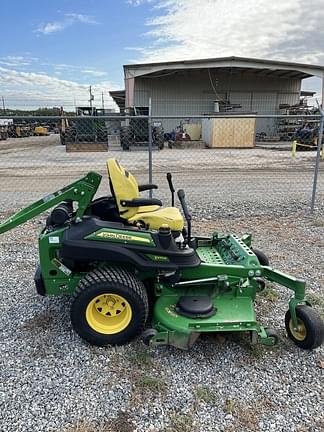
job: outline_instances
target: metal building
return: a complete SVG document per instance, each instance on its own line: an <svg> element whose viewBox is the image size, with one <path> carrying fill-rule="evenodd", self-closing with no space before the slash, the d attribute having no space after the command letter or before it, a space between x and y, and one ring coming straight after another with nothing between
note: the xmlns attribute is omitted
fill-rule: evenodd
<svg viewBox="0 0 324 432"><path fill-rule="evenodd" d="M300 97L302 79L314 76L321 77L324 81L324 66L319 66L287 62L235 57L169 62L124 65L125 90L117 91L110 93L121 110L133 114L147 114L151 98L151 112L153 116L172 115L182 116L191 115L210 115L219 110L223 111L266 114L278 114L280 105L284 104L291 105L298 103ZM258 120L257 130L270 133L271 123L267 120Z"/></svg>

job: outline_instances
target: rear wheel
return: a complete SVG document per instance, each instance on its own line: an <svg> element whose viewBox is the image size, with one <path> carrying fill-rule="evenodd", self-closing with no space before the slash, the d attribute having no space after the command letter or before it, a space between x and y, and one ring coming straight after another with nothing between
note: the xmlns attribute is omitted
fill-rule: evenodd
<svg viewBox="0 0 324 432"><path fill-rule="evenodd" d="M92 344L100 346L113 345L121 345L127 343L140 333L144 328L148 314L148 303L147 294L143 283L139 280L129 271L118 267L108 267L97 269L89 273L80 281L79 285L74 294L71 309L71 320L74 330L84 339Z"/></svg>
<svg viewBox="0 0 324 432"><path fill-rule="evenodd" d="M289 309L285 316L285 324L288 336L298 347L305 349L314 349L320 346L324 340L324 325L323 321L317 312L309 306L305 305L300 305L296 307L297 327L294 326Z"/></svg>

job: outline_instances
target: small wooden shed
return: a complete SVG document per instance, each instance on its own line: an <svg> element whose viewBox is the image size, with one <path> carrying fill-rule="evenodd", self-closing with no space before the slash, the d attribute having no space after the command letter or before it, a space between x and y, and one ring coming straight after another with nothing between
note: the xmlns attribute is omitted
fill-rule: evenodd
<svg viewBox="0 0 324 432"><path fill-rule="evenodd" d="M255 147L256 125L256 117L236 118L212 117L214 118L207 118L202 120L202 139L208 147L213 148L251 148Z"/></svg>

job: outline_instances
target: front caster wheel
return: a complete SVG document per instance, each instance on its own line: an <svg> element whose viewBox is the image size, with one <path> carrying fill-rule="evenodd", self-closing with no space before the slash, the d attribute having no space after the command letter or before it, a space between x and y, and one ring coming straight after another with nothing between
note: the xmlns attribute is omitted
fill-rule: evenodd
<svg viewBox="0 0 324 432"><path fill-rule="evenodd" d="M144 344L148 346L150 345L150 342L153 337L157 334L157 331L155 329L151 328L144 330L142 334L142 339Z"/></svg>
<svg viewBox="0 0 324 432"><path fill-rule="evenodd" d="M323 321L317 312L309 306L305 305L300 305L296 307L297 324L298 323L297 327L294 327L289 309L285 316L285 325L288 336L297 346L303 349L314 349L320 346L324 340L324 325Z"/></svg>
<svg viewBox="0 0 324 432"><path fill-rule="evenodd" d="M266 289L266 284L265 280L259 277L256 277L255 279L258 285L257 286L257 292L259 292L259 293L263 291L264 291L265 287Z"/></svg>
<svg viewBox="0 0 324 432"><path fill-rule="evenodd" d="M254 248L252 249L254 253L257 257L259 261L262 266L268 266L270 265L268 257L261 251L257 249Z"/></svg>
<svg viewBox="0 0 324 432"><path fill-rule="evenodd" d="M272 344L272 346L278 345L279 339L278 335L276 331L270 328L265 328L265 332L266 332L268 338L271 338Z"/></svg>

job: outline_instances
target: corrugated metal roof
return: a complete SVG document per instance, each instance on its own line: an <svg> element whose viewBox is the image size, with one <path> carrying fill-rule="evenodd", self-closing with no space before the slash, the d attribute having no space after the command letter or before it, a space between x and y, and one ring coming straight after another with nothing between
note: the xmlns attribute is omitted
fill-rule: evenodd
<svg viewBox="0 0 324 432"><path fill-rule="evenodd" d="M123 112L125 109L125 90L118 90L114 91L110 91L109 93L111 97L112 97L114 101L118 106L119 107L121 112Z"/></svg>
<svg viewBox="0 0 324 432"><path fill-rule="evenodd" d="M233 70L234 68L238 71L247 71L251 73L258 73L267 75L274 75L285 78L304 78L312 76L324 76L324 66L282 61L261 59L249 58L230 56L231 57L212 58L192 60L188 60L165 62L148 63L130 64L124 65L124 70L126 78L146 75L151 75L159 73L167 73L171 71L178 70L218 68Z"/></svg>

